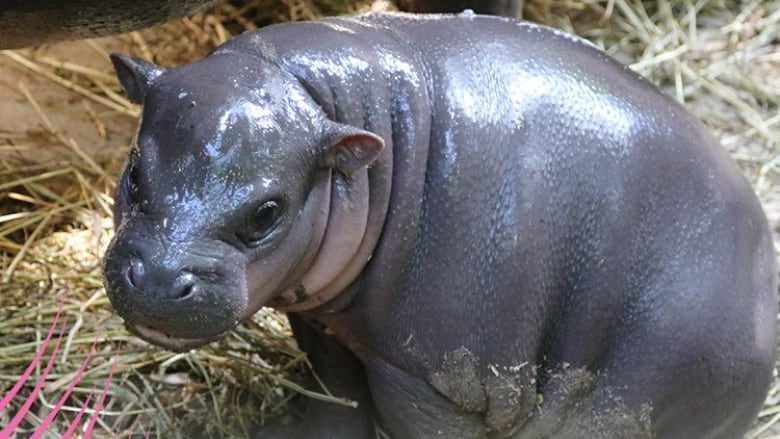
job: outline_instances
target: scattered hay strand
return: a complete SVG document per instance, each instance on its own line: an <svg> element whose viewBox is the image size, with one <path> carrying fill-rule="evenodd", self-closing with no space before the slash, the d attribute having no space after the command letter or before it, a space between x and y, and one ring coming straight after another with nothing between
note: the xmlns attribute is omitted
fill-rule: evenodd
<svg viewBox="0 0 780 439"><path fill-rule="evenodd" d="M7 51L0 51L0 55L4 56L40 75L60 85L114 110L135 117L139 116L139 112L136 107L129 105L121 105L113 100L97 94L77 84L49 71L44 69L40 64L32 61L15 51L5 50ZM85 74L85 76L91 76L96 79L107 75L104 71L96 75L85 67L81 67L79 73ZM66 65L72 68L73 65L60 62L58 67L65 67ZM50 125L43 112L40 116ZM89 157L79 157L88 162L90 161ZM32 102L40 113L40 108ZM19 88L23 87L22 83ZM114 95L115 98L119 95Z"/></svg>

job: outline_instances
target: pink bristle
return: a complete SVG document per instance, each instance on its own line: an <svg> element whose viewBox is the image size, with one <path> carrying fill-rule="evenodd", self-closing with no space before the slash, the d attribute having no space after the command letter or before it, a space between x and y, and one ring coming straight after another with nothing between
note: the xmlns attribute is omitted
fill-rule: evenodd
<svg viewBox="0 0 780 439"><path fill-rule="evenodd" d="M35 439L39 438L53 421L55 416L60 410L71 393L82 377L85 370L88 365L95 350L97 339L96 337L85 359L71 382L52 410L29 439Z"/></svg>
<svg viewBox="0 0 780 439"><path fill-rule="evenodd" d="M41 359L54 333L62 309L63 303L61 302L52 324L47 335L32 361L24 372L9 392L0 401L0 410L3 410L16 395L27 380ZM60 333L61 338L62 333Z"/></svg>
<svg viewBox="0 0 780 439"><path fill-rule="evenodd" d="M6 439L10 438L16 428L24 417L28 412L32 404L43 386L48 375L52 367L64 333L65 323L63 322L60 329L56 344L50 356L46 366L41 376L38 380L33 390L18 412L16 414L10 422L0 433L0 439ZM32 361L36 363L41 359L37 358Z"/></svg>
<svg viewBox="0 0 780 439"><path fill-rule="evenodd" d="M104 386L103 391L100 397L95 406L94 411L89 423L84 432L83 438L86 439L90 437L95 423L98 417L103 406L104 401L108 391L115 369L118 362L119 354L119 348L118 346L114 359Z"/></svg>
<svg viewBox="0 0 780 439"><path fill-rule="evenodd" d="M66 430L62 435L62 439L69 439L72 435L77 427L89 403L90 403L94 393L94 387L88 395L86 400L79 411L76 416L71 422Z"/></svg>

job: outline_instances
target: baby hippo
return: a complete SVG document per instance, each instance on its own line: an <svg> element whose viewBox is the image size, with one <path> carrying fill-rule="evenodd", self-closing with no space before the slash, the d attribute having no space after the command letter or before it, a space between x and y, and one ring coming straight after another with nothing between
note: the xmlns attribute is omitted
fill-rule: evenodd
<svg viewBox="0 0 780 439"><path fill-rule="evenodd" d="M296 338L330 393L358 401L357 409L310 400L301 421L260 431L260 437L373 439L377 426L395 438L657 438L737 438L744 434L761 405L771 379L776 339L776 273L771 234L758 200L730 157L691 115L641 77L583 40L542 26L467 12L457 15L376 14L272 26L238 36L197 62L169 70L125 55L113 55L116 72L130 99L144 105L141 124L115 198L115 237L105 257L106 288L111 301L131 332L154 344L182 352L215 340L266 305L288 313Z"/></svg>

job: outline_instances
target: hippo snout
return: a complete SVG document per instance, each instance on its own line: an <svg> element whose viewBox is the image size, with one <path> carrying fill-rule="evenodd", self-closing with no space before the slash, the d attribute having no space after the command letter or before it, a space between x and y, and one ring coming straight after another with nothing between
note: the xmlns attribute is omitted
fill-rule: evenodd
<svg viewBox="0 0 780 439"><path fill-rule="evenodd" d="M130 259L129 263L125 270L124 280L129 290L135 290L141 293L145 291L154 291L160 300L176 300L180 301L191 300L196 301L200 299L206 291L203 284L204 280L190 272L177 270L172 271L164 270L151 270L147 273L146 264L141 258L135 257ZM212 283L217 283L220 276L212 271Z"/></svg>
<svg viewBox="0 0 780 439"><path fill-rule="evenodd" d="M112 243L105 256L105 283L108 296L113 306L126 323L129 330L149 342L174 350L188 350L218 338L238 323L247 306L246 289L243 260L218 244L182 245L164 245L147 242L124 242L120 239Z"/></svg>

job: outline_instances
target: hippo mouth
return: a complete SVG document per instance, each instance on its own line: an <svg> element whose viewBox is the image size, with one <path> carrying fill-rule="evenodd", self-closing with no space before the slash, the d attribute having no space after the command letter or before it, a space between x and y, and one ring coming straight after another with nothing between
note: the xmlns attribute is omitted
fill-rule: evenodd
<svg viewBox="0 0 780 439"><path fill-rule="evenodd" d="M175 337L157 329L142 325L132 325L126 322L126 326L129 331L144 340L150 343L172 351L181 352L185 352L196 348L221 338L226 335L228 331L223 332L207 338L185 338Z"/></svg>

